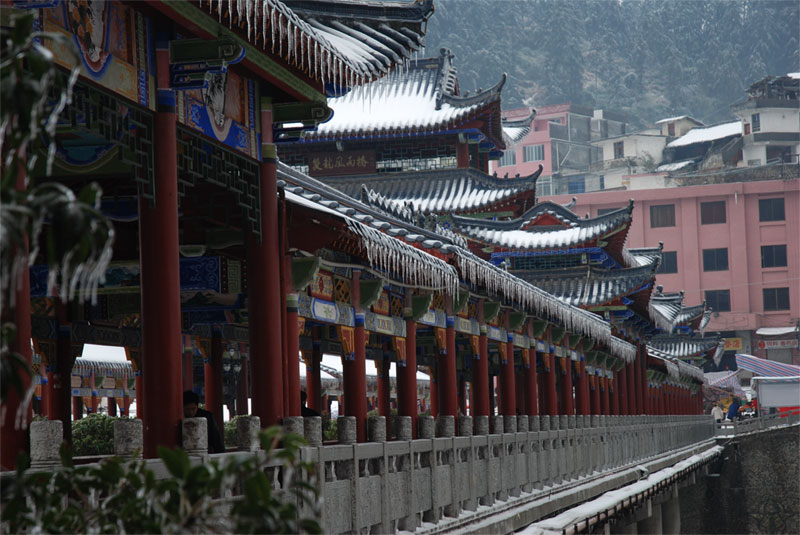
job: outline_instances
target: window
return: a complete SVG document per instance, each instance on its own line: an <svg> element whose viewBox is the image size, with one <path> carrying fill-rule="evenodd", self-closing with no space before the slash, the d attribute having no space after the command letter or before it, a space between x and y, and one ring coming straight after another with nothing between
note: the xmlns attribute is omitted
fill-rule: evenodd
<svg viewBox="0 0 800 535"><path fill-rule="evenodd" d="M759 220L763 222L768 221L781 221L785 220L784 199L782 198L774 198L772 199L759 199Z"/></svg>
<svg viewBox="0 0 800 535"><path fill-rule="evenodd" d="M651 228L664 227L675 227L675 214L674 205L670 204L671 205L654 205L650 207L650 212Z"/></svg>
<svg viewBox="0 0 800 535"><path fill-rule="evenodd" d="M677 264L677 251L670 251L668 252L662 252L661 257L661 262L657 271L657 273L661 274L678 273Z"/></svg>
<svg viewBox="0 0 800 535"><path fill-rule="evenodd" d="M763 289L763 305L765 311L788 310L790 309L789 295L789 287L783 287L781 288L767 288Z"/></svg>
<svg viewBox="0 0 800 535"><path fill-rule="evenodd" d="M613 145L614 155L614 159L619 159L624 158L624 142L620 141L621 142L615 142Z"/></svg>
<svg viewBox="0 0 800 535"><path fill-rule="evenodd" d="M572 194L585 192L585 181L583 176L575 176L577 177L570 176L568 179L568 193Z"/></svg>
<svg viewBox="0 0 800 535"><path fill-rule="evenodd" d="M675 124L673 123L668 123L668 136L675 136Z"/></svg>
<svg viewBox="0 0 800 535"><path fill-rule="evenodd" d="M728 252L727 248L720 248L716 249L703 249L703 271L723 271L728 270Z"/></svg>
<svg viewBox="0 0 800 535"><path fill-rule="evenodd" d="M760 115L761 114L757 113L756 114L752 114L751 119L752 128L752 132L759 132L760 130Z"/></svg>
<svg viewBox="0 0 800 535"><path fill-rule="evenodd" d="M715 201L713 202L701 202L701 224L705 225L708 224L726 223L726 210L725 201Z"/></svg>
<svg viewBox="0 0 800 535"><path fill-rule="evenodd" d="M537 161L544 161L544 144L539 144L537 145L524 146L523 162Z"/></svg>
<svg viewBox="0 0 800 535"><path fill-rule="evenodd" d="M608 213L616 211L620 209L620 207L613 207L609 208L599 208L597 212L598 217Z"/></svg>
<svg viewBox="0 0 800 535"><path fill-rule="evenodd" d="M786 245L773 245L769 246L761 246L761 262L762 268L779 267L783 267L787 266L787 252Z"/></svg>
<svg viewBox="0 0 800 535"><path fill-rule="evenodd" d="M502 157L499 159L498 166L502 167L503 166L507 166L516 165L516 155L515 150L508 150L504 151Z"/></svg>
<svg viewBox="0 0 800 535"><path fill-rule="evenodd" d="M709 290L705 292L705 299L708 307L717 312L731 311L730 300L730 290Z"/></svg>

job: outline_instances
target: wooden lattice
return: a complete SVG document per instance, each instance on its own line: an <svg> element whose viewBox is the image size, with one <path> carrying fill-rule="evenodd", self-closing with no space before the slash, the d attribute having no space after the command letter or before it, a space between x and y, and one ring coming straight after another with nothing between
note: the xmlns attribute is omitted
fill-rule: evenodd
<svg viewBox="0 0 800 535"><path fill-rule="evenodd" d="M436 292L434 295L432 302L432 308L434 309L443 310L445 307L444 298L443 294Z"/></svg>
<svg viewBox="0 0 800 535"><path fill-rule="evenodd" d="M403 317L404 302L401 296L391 295L391 315L397 317Z"/></svg>
<svg viewBox="0 0 800 535"><path fill-rule="evenodd" d="M350 290L350 281L346 279L338 277L335 277L334 286L334 299L336 302L351 303Z"/></svg>

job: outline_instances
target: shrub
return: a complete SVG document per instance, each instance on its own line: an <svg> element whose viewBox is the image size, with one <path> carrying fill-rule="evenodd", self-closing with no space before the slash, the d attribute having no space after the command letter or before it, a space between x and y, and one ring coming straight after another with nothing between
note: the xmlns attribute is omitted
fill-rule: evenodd
<svg viewBox="0 0 800 535"><path fill-rule="evenodd" d="M72 447L75 456L110 455L114 454L113 445L113 424L118 418L109 416L102 414L91 414L86 417L72 422Z"/></svg>
<svg viewBox="0 0 800 535"><path fill-rule="evenodd" d="M280 428L274 427L260 433L261 443L267 455L227 456L220 460L193 465L184 450L160 448L159 453L169 476L158 480L146 461L112 457L94 465L74 466L68 450L62 447L62 467L51 472L28 473L28 459L20 461L16 477L5 479L1 491L0 533L320 533L317 483L313 463L299 460L299 447L305 442L301 436L283 434ZM276 466L281 469L282 489L272 489L270 473ZM217 498L230 495L236 489L241 489L241 495L234 498ZM282 450L275 449L279 442Z"/></svg>
<svg viewBox="0 0 800 535"><path fill-rule="evenodd" d="M322 417L323 433L323 440L327 441L331 441L338 440L338 419L332 419L329 413L325 413Z"/></svg>
<svg viewBox="0 0 800 535"><path fill-rule="evenodd" d="M233 448L238 446L237 439L237 422L242 415L238 415L224 423L224 440L226 448Z"/></svg>

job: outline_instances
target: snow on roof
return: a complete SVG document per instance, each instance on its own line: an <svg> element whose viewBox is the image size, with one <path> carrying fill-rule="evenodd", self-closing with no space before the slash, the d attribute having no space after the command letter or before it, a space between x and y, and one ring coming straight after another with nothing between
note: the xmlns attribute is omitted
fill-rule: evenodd
<svg viewBox="0 0 800 535"><path fill-rule="evenodd" d="M789 326L787 327L767 327L759 328L756 332L757 335L766 336L776 336L790 334L798 332L798 326Z"/></svg>
<svg viewBox="0 0 800 535"><path fill-rule="evenodd" d="M794 79L800 79L800 72L797 72L793 73L788 73L787 76Z"/></svg>
<svg viewBox="0 0 800 535"><path fill-rule="evenodd" d="M601 225L590 227L576 227L544 232L531 232L523 230L503 230L485 229L478 227L464 229L467 234L482 240L502 246L517 249L544 249L559 248L584 242L596 238L601 233L608 230Z"/></svg>
<svg viewBox="0 0 800 535"><path fill-rule="evenodd" d="M313 137L324 137L340 133L357 134L370 134L375 132L415 130L434 127L466 117L479 108L479 104L461 107L454 106L447 102L442 102L437 110L436 95L438 70L434 69L414 69L406 74L400 69L393 72L379 81L357 87L342 97L328 99L328 105L334 110L333 119L320 125Z"/></svg>
<svg viewBox="0 0 800 535"><path fill-rule="evenodd" d="M702 126L702 122L697 120L690 116L686 115L681 115L683 116L678 116L659 120L654 124L659 124L671 122L676 121L683 119L687 119L692 121Z"/></svg>
<svg viewBox="0 0 800 535"><path fill-rule="evenodd" d="M655 170L658 172L666 172L675 171L685 167L695 162L692 158L691 160L685 160L661 165Z"/></svg>
<svg viewBox="0 0 800 535"><path fill-rule="evenodd" d="M742 131L741 121L738 120L707 127L698 127L694 128L684 135L668 144L666 148L672 148L691 145L692 144L712 141L736 135L740 135Z"/></svg>

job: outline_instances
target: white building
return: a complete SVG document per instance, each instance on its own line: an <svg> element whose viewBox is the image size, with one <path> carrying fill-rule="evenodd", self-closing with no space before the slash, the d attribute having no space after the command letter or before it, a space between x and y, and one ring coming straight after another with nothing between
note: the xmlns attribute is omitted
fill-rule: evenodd
<svg viewBox="0 0 800 535"><path fill-rule="evenodd" d="M747 91L748 97L745 101L731 106L732 111L742 122L743 143L742 154L742 165L752 167L780 161L786 163L797 163L800 152L800 73L791 73L785 76L775 77L769 76L752 85Z"/></svg>

